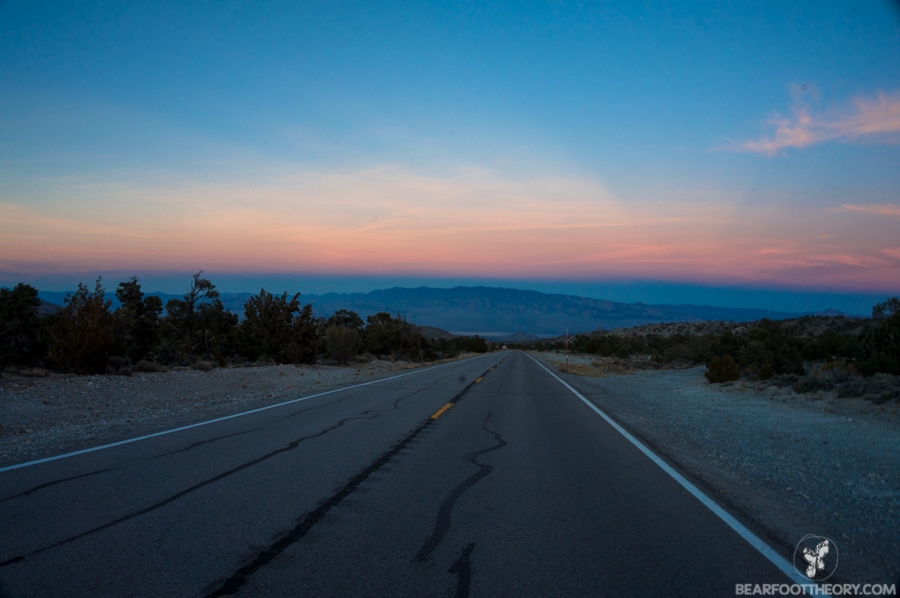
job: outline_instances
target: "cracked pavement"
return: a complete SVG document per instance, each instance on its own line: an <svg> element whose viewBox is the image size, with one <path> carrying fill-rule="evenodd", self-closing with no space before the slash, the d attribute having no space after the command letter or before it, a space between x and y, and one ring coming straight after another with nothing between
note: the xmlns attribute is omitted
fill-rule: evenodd
<svg viewBox="0 0 900 598"><path fill-rule="evenodd" d="M734 591L734 583L781 583L785 576L524 353L504 352L444 365L187 430L0 473L0 526L5 532L0 554L0 596L55 595L297 596L648 595L712 596Z"/></svg>

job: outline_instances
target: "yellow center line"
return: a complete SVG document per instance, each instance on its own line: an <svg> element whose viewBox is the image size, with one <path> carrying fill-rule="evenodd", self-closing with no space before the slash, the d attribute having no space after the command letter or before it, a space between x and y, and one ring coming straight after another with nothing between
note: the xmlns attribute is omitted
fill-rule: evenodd
<svg viewBox="0 0 900 598"><path fill-rule="evenodd" d="M448 403L443 406L430 417L430 419L437 419L452 406L452 403Z"/></svg>
<svg viewBox="0 0 900 598"><path fill-rule="evenodd" d="M430 419L437 419L447 411L452 405L452 403L448 403L443 406L430 417ZM480 383L483 379L483 377L480 377L475 380L475 383ZM490 369L493 370L493 368Z"/></svg>

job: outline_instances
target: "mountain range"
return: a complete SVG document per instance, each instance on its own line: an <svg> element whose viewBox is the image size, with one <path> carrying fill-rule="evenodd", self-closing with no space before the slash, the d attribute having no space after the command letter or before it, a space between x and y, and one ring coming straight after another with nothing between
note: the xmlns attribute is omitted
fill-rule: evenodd
<svg viewBox="0 0 900 598"><path fill-rule="evenodd" d="M444 289L423 287L415 288L394 288L363 293L337 293L305 297L317 313L329 314L338 309L350 309L364 316L381 311L402 314L411 321L441 328L457 334L477 334L487 337L505 337L519 333L540 336L558 336L568 330L574 332L635 326L648 323L686 321L721 320L744 322L763 318L784 319L800 315L760 309L735 308L689 305L649 305L641 303L622 303L570 295L550 294L534 291L481 286Z"/></svg>
<svg viewBox="0 0 900 598"><path fill-rule="evenodd" d="M716 320L743 322L761 319L784 319L805 315L760 309L719 307L696 305L650 305L642 303L622 303L584 297L496 287L461 287L451 288L392 288L363 293L332 293L320 295L300 295L301 302L311 304L317 315L326 317L340 309L356 311L362 318L380 312L398 313L415 323L445 330L458 334L478 334L485 337L501 338L516 335L547 337L576 332L637 326L650 323L685 322ZM243 316L243 303L253 294L247 293L221 293L221 299L227 308ZM40 292L41 299L58 305L62 304L65 293ZM162 298L163 302L178 295L151 293ZM826 315L842 315L830 310Z"/></svg>

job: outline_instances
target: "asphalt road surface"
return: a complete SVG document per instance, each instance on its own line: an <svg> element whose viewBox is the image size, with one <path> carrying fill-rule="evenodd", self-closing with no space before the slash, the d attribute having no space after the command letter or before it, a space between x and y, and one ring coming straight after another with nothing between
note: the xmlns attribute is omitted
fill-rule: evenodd
<svg viewBox="0 0 900 598"><path fill-rule="evenodd" d="M152 438L0 472L0 596L735 596L735 584L791 582L781 570L536 361L521 352L504 352L435 367Z"/></svg>

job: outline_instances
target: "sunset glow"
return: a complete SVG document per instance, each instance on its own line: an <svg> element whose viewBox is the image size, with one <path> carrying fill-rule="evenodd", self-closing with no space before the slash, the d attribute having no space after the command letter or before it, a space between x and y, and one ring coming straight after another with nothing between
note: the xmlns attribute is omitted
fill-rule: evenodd
<svg viewBox="0 0 900 598"><path fill-rule="evenodd" d="M641 9L630 3L591 8L484 9L452 4L386 9L326 4L288 11L214 6L192 12L122 5L99 8L1 3L0 76L0 283L70 272L191 272L201 267L222 272L467 278L590 281L633 279L752 287L895 293L900 287L900 56L896 33L900 16L890 3L869 3L849 16L817 11L817 4L757 7L701 4Z"/></svg>

